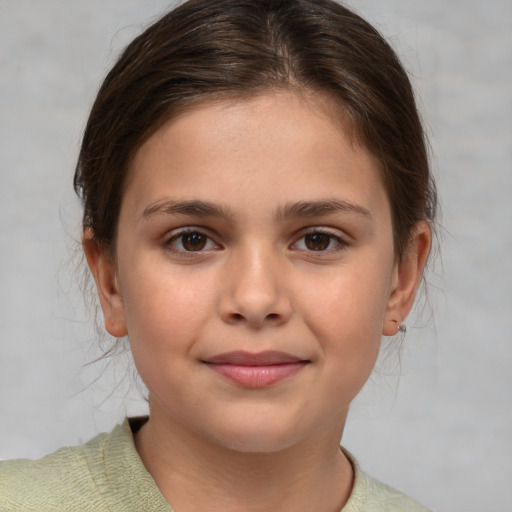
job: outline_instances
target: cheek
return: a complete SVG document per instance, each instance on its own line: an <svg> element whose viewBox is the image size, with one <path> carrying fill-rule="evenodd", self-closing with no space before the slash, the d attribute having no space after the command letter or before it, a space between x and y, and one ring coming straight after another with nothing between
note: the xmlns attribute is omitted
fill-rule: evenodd
<svg viewBox="0 0 512 512"><path fill-rule="evenodd" d="M361 270L344 268L325 276L312 276L311 286L305 288L309 290L308 294L302 293L302 309L308 311L312 323L327 333L336 333L350 335L358 339L372 339L376 336L380 339L383 320L389 297L389 272L372 272L370 267L366 266Z"/></svg>
<svg viewBox="0 0 512 512"><path fill-rule="evenodd" d="M309 328L319 341L326 369L333 377L328 384L333 387L327 391L336 393L343 389L350 400L357 394L372 372L379 352L382 333L382 324L389 294L389 279L384 272L368 272L368 266L365 272L343 272L343 269L336 275L324 280L321 287L311 288L316 291L308 298L309 312L304 315Z"/></svg>
<svg viewBox="0 0 512 512"><path fill-rule="evenodd" d="M177 363L184 360L183 355L189 352L194 340L196 327L191 312L194 308L190 306L188 294L180 294L175 286L157 286L153 286L151 280L147 280L132 288L125 289L125 308L126 322L131 351L136 368L142 380L152 396L159 396L166 393L173 382L178 382L186 378L186 365ZM167 290L164 294L162 290Z"/></svg>
<svg viewBox="0 0 512 512"><path fill-rule="evenodd" d="M165 259L158 255L139 261L131 261L123 268L129 268L130 272L121 277L125 319L134 357L143 360L157 360L162 357L189 350L199 335L214 306L214 298L207 292L213 288L207 284L207 276L199 272L191 272L187 266L169 271L170 266L165 264Z"/></svg>

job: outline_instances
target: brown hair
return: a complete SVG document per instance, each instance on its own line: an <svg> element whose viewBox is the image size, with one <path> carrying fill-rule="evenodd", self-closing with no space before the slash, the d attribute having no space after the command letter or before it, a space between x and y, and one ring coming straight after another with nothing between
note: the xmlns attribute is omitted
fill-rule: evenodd
<svg viewBox="0 0 512 512"><path fill-rule="evenodd" d="M402 256L414 226L418 220L435 221L436 191L429 167L424 134L409 79L393 50L372 26L350 10L331 0L190 0L163 16L129 44L102 84L88 120L74 178L74 186L84 205L83 227L92 229L95 240L106 250L113 250L123 190L131 159L146 139L175 114L201 101L219 97L251 96L270 90L293 87L326 95L342 107L357 141L373 154L381 165L383 182L389 196L392 212L395 251L398 257Z"/></svg>

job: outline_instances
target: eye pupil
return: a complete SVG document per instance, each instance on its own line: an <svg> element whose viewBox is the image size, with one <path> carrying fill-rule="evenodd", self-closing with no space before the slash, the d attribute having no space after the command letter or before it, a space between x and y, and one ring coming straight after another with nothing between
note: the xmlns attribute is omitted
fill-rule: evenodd
<svg viewBox="0 0 512 512"><path fill-rule="evenodd" d="M319 233L313 233L305 236L305 242L307 249L315 251L319 251L327 249L330 243L330 236L325 234Z"/></svg>
<svg viewBox="0 0 512 512"><path fill-rule="evenodd" d="M200 233L194 232L196 233L190 233L183 235L182 240L182 244L185 250L190 251L197 251L202 250L205 246L207 241L207 237Z"/></svg>

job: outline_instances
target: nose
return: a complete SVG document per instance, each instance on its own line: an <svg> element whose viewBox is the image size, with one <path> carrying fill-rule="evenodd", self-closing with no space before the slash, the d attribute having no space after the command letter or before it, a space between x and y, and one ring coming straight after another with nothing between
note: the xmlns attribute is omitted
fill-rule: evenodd
<svg viewBox="0 0 512 512"><path fill-rule="evenodd" d="M286 279L282 263L277 255L273 254L272 248L252 247L243 248L226 261L226 269L221 286L220 309L220 317L228 324L243 324L254 329L260 329L267 325L275 326L284 324L291 318L292 308L286 284Z"/></svg>

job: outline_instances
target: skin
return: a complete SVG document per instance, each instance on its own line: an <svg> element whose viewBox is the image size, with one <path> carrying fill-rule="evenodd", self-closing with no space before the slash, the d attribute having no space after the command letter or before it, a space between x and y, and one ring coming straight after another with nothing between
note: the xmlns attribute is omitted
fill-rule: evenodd
<svg viewBox="0 0 512 512"><path fill-rule="evenodd" d="M91 232L84 233L84 249L99 290L107 330L115 337L129 336L135 364L150 393L150 419L134 438L144 464L168 501L179 511L340 510L348 498L352 484L352 466L338 448L350 403L368 379L375 363L382 335L393 335L410 311L430 246L430 232L426 223L417 223L406 256L398 263L394 255L390 207L376 162L366 150L354 143L319 98L281 91L246 100L202 104L165 124L140 148L132 164L121 209L114 258L99 249ZM215 355L237 350L254 353L271 350L287 353L304 362L298 371L276 383L255 388L244 386L212 369L208 363Z"/></svg>

